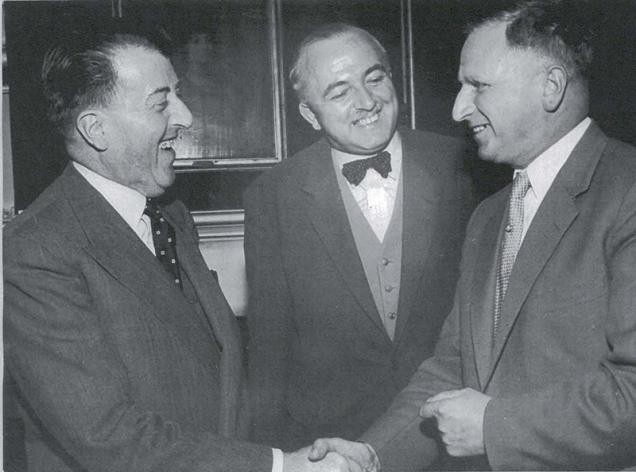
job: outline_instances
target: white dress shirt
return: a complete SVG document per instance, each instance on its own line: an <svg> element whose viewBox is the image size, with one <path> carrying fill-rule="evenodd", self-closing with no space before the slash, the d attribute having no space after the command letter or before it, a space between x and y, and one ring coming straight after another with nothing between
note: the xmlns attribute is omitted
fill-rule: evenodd
<svg viewBox="0 0 636 472"><path fill-rule="evenodd" d="M382 242L391 220L401 172L402 156L402 148L400 136L397 131L385 149L391 156L391 171L385 179L374 169L369 169L360 184L356 186L345 180L362 212L379 240ZM332 157L335 169L339 179L342 178L342 168L345 163L365 158L366 156L351 154L332 148Z"/></svg>
<svg viewBox="0 0 636 472"><path fill-rule="evenodd" d="M522 241L540 205L559 172L591 123L591 119L587 117L558 141L532 161L525 169L528 176L531 187L527 192L524 198L524 222L522 236ZM514 175L519 172L524 169L516 169Z"/></svg>

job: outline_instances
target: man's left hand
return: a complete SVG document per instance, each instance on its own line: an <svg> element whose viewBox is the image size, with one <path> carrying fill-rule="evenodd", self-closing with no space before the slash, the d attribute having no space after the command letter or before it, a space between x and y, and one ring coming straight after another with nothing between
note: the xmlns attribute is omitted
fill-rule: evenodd
<svg viewBox="0 0 636 472"><path fill-rule="evenodd" d="M436 418L439 430L449 455L459 457L484 454L485 450L483 438L483 426L485 410L491 397L469 388L465 389L446 391L429 398L420 409L420 416L427 418Z"/></svg>

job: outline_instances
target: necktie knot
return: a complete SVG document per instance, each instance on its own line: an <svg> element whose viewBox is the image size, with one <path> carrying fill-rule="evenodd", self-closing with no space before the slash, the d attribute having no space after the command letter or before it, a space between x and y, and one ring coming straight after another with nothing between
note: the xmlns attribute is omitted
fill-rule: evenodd
<svg viewBox="0 0 636 472"><path fill-rule="evenodd" d="M148 216L151 220L156 219L162 218L162 214L160 209L156 201L152 199L148 198L146 202L146 205L143 213Z"/></svg>
<svg viewBox="0 0 636 472"><path fill-rule="evenodd" d="M372 168L378 172L383 178L387 178L392 169L390 161L391 157L390 153L386 151L382 151L381 153L371 157L352 161L344 164L342 168L342 174L351 184L356 186L360 184L366 175L367 169Z"/></svg>
<svg viewBox="0 0 636 472"><path fill-rule="evenodd" d="M531 185L526 171L517 172L517 173L513 182L511 195L511 199L515 199L524 198Z"/></svg>

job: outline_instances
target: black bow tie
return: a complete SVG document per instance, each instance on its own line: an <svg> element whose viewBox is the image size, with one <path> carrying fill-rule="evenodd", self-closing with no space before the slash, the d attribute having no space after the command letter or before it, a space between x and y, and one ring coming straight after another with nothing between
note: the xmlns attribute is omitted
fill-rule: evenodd
<svg viewBox="0 0 636 472"><path fill-rule="evenodd" d="M351 184L356 186L360 184L364 178L368 169L371 168L375 169L383 178L386 178L392 169L390 160L391 156L389 152L383 150L382 152L373 157L352 161L344 164L342 168L342 174Z"/></svg>

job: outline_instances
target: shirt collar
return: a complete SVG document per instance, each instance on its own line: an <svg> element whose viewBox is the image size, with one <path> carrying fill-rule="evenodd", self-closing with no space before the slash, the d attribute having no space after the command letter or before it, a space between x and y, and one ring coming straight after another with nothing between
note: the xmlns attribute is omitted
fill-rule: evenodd
<svg viewBox="0 0 636 472"><path fill-rule="evenodd" d="M77 162L73 161L73 165L76 169L88 182L93 187L100 193L117 212L134 231L143 214L146 204L146 197L137 191L102 176L82 165Z"/></svg>
<svg viewBox="0 0 636 472"><path fill-rule="evenodd" d="M591 123L591 119L588 116L575 127L531 162L526 169L531 186L531 190L540 201L547 193L556 176L567 160L576 145L580 140ZM515 175L523 170L518 168L514 173Z"/></svg>

